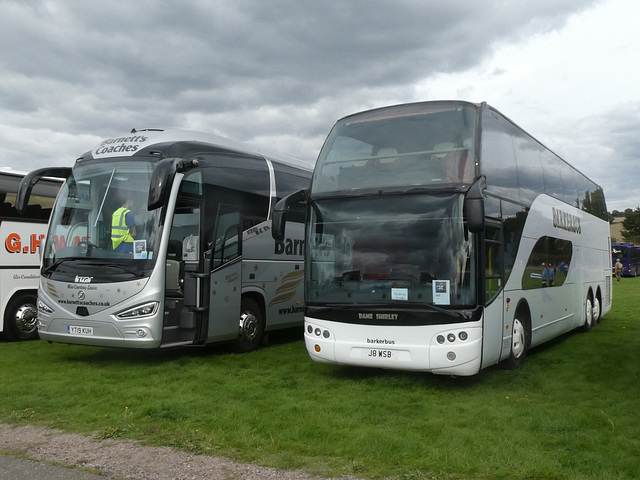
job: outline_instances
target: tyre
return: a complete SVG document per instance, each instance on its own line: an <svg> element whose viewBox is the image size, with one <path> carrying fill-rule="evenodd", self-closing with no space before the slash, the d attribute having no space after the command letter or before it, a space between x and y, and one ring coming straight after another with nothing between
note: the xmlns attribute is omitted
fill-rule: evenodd
<svg viewBox="0 0 640 480"><path fill-rule="evenodd" d="M21 341L38 339L37 324L37 295L30 293L23 293L16 296L9 301L6 308L4 318L4 327L5 339L9 341Z"/></svg>
<svg viewBox="0 0 640 480"><path fill-rule="evenodd" d="M592 323L594 326L598 324L600 319L601 311L601 305L600 301L598 297L595 297L594 299L592 311Z"/></svg>
<svg viewBox="0 0 640 480"><path fill-rule="evenodd" d="M526 321L522 319L521 315L516 314L513 321L512 328L511 351L508 360L508 368L513 369L518 368L525 361L529 335Z"/></svg>
<svg viewBox="0 0 640 480"><path fill-rule="evenodd" d="M257 302L250 298L243 298L241 304L241 312L239 322L239 335L236 341L235 348L236 352L241 353L245 353L253 351L258 348L262 341L265 329L265 323L262 312Z"/></svg>
<svg viewBox="0 0 640 480"><path fill-rule="evenodd" d="M582 327L582 332L587 332L591 330L593 326L593 308L592 301L590 296L588 296L585 303L585 321Z"/></svg>

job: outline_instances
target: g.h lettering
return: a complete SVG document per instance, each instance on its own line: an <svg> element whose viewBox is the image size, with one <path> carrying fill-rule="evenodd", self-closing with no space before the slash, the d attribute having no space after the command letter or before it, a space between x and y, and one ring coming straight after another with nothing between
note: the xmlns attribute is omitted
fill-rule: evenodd
<svg viewBox="0 0 640 480"><path fill-rule="evenodd" d="M5 240L5 248L8 253L12 253L33 254L37 253L43 239L44 239L44 235L31 234L29 237L28 243L22 239L18 233L10 233Z"/></svg>

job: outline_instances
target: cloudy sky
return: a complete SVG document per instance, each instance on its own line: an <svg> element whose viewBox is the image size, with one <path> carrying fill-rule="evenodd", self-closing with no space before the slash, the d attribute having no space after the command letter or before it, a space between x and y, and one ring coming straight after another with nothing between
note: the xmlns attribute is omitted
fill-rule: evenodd
<svg viewBox="0 0 640 480"><path fill-rule="evenodd" d="M180 1L0 0L0 165L24 170L53 165L68 165L105 138L143 127L170 127L211 132L313 161L337 118L365 109L405 102L444 99L487 101L603 187L609 210L639 207L640 199L640 2L633 0L187 0Z"/></svg>

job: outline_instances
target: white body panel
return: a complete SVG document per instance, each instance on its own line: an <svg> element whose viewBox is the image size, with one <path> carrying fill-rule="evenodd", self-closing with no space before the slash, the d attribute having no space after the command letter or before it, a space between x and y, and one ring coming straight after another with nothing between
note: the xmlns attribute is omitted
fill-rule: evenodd
<svg viewBox="0 0 640 480"><path fill-rule="evenodd" d="M2 244L0 251L0 319L4 319L7 302L19 292L30 291L37 292L40 275L39 269L40 263L40 245L45 236L46 224L39 223L3 220L0 224L0 237ZM4 330L4 322L0 320L0 331Z"/></svg>
<svg viewBox="0 0 640 480"><path fill-rule="evenodd" d="M405 370L428 371L439 374L464 375L472 375L480 371L482 330L477 322L452 325L399 326L395 327L349 324L326 321L305 317L305 342L307 350L313 360L320 362ZM466 332L468 336L465 342L459 340L459 332ZM440 334L445 338L445 342L441 344L436 340ZM453 335L454 341L446 340L449 335Z"/></svg>
<svg viewBox="0 0 640 480"><path fill-rule="evenodd" d="M606 222L584 212L545 195L540 195L532 205L528 215L514 267L504 289L504 313L500 312L500 303L493 308L491 318L503 317L503 321L484 327L488 331L496 332L498 325L502 334L502 352L499 359L508 358L511 339L511 327L517 305L525 300L531 312L531 346L533 347L581 326L585 321L585 306L588 295L601 292L601 316L610 311L612 296L609 226ZM544 236L551 236L572 242L573 248L572 262L563 285L551 288L522 290L522 281L528 258L537 240ZM561 216L580 222L574 225L557 217ZM495 351L485 357L493 358ZM491 364L486 360L484 366Z"/></svg>

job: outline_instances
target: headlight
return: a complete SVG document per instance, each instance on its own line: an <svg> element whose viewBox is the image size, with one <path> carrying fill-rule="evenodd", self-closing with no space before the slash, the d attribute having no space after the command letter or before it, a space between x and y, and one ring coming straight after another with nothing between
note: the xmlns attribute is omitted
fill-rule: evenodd
<svg viewBox="0 0 640 480"><path fill-rule="evenodd" d="M147 317L153 315L157 312L158 308L158 302L150 302L145 304L128 309L119 313L114 316L119 319L129 319L143 317Z"/></svg>
<svg viewBox="0 0 640 480"><path fill-rule="evenodd" d="M43 313L46 314L51 314L53 313L53 309L51 308L45 303L41 300L38 300L37 304L38 306L38 311Z"/></svg>

